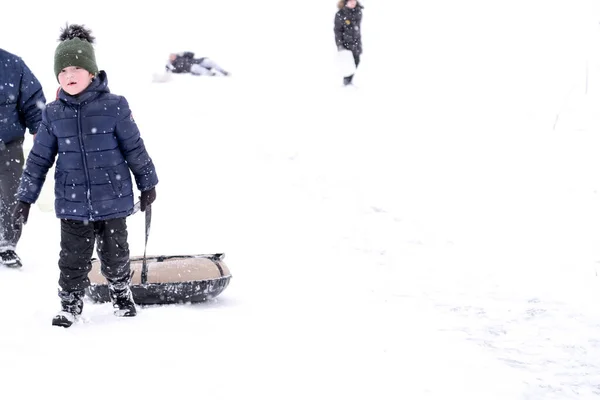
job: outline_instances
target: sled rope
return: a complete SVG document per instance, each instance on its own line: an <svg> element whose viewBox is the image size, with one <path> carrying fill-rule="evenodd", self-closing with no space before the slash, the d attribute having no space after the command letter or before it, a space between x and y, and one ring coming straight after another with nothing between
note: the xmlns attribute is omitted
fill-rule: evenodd
<svg viewBox="0 0 600 400"><path fill-rule="evenodd" d="M143 258L142 264L141 279L141 284L144 285L147 283L148 274L148 270L146 254L148 239L150 230L151 222L151 206L147 204L145 212L145 242Z"/></svg>

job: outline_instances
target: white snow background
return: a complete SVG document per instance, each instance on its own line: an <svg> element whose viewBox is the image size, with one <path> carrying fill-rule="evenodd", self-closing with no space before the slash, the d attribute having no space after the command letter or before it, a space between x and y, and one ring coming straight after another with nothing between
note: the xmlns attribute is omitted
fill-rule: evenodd
<svg viewBox="0 0 600 400"><path fill-rule="evenodd" d="M136 318L118 319L108 304L85 304L82 320L67 330L50 326L59 305L57 291L60 225L53 213L34 206L17 250L25 263L21 270L0 269L0 399L64 398L325 399L594 399L600 397L600 68L600 13L597 3L582 0L426 1L412 2L364 0L363 55L355 80L357 88L344 88L336 74L333 23L336 0L258 1L131 2L108 0L100 3L10 2L3 4L0 46L22 57L41 81L48 101L59 87L53 72L53 53L65 22L85 24L97 36L96 53L99 68L107 71L111 91L127 97L160 178L147 253L165 255L222 252L234 278L220 297L204 304L143 307ZM169 52L186 50L214 59L233 75L226 78L176 76L169 83L152 83L152 74L161 71ZM131 255L142 255L144 247L142 214L128 218ZM47 201L53 185L51 172L40 202Z"/></svg>

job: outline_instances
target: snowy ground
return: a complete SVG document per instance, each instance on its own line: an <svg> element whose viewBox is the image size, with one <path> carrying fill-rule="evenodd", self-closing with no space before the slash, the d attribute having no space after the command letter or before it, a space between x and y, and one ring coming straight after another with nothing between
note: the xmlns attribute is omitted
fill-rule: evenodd
<svg viewBox="0 0 600 400"><path fill-rule="evenodd" d="M164 4L148 7L110 0L98 5L79 4L71 10L46 2L7 5L6 14L19 17L0 25L1 46L22 56L42 82L49 100L57 88L51 61L60 27L66 22L85 24L96 32L98 65L107 71L111 91L127 96L160 177L148 250L152 254L224 252L234 279L219 298L206 304L146 307L133 319L117 319L108 305L85 304L84 320L66 331L49 325L59 306L56 294L59 224L53 213L34 207L18 250L26 265L20 270L0 270L0 300L4 319L0 331L0 398L20 399L59 395L96 399L104 397L238 399L374 398L379 399L589 399L600 397L600 176L598 99L600 95L599 6L583 0L427 1L414 3L365 1L363 30L365 52L356 79L357 89L342 88L335 73L332 25L336 1L309 0L301 4L271 0L218 2L202 0L171 9ZM160 70L169 51L189 50L211 57L234 74L229 79L180 76L166 84L151 83L152 73ZM139 214L129 218L131 254L143 254L143 218Z"/></svg>

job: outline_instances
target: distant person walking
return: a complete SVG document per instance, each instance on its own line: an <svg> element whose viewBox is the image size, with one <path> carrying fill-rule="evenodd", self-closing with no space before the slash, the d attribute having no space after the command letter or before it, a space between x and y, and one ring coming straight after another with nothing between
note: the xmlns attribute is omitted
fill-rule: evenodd
<svg viewBox="0 0 600 400"><path fill-rule="evenodd" d="M363 6L356 0L339 0L338 5L339 11L335 14L334 27L335 39L338 51L348 50L351 51L354 58L355 68L359 65L362 52L361 27ZM352 84L354 74L342 78L344 85L348 85Z"/></svg>
<svg viewBox="0 0 600 400"><path fill-rule="evenodd" d="M21 267L22 263L15 251L22 231L19 227L15 228L13 223L12 212L17 203L16 195L24 164L24 157L23 146L26 129L34 136L37 132L42 119L42 109L46 102L40 82L21 58L0 48L0 265L15 268Z"/></svg>

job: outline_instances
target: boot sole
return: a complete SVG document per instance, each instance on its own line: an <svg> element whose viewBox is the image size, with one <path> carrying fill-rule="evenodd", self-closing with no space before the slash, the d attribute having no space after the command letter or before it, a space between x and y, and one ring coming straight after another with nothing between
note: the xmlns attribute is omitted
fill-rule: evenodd
<svg viewBox="0 0 600 400"><path fill-rule="evenodd" d="M5 263L1 262L0 265L5 267L13 269L17 269L22 267L22 263L18 262L9 263Z"/></svg>

